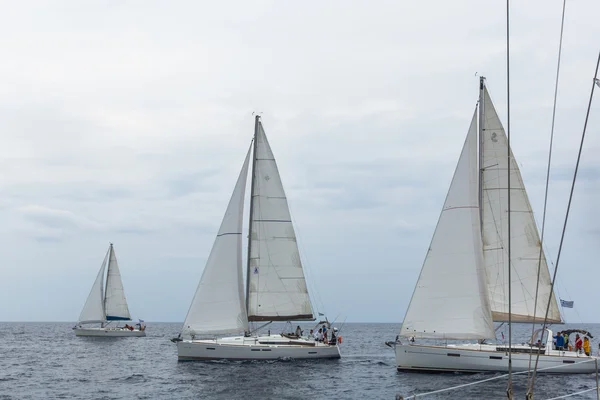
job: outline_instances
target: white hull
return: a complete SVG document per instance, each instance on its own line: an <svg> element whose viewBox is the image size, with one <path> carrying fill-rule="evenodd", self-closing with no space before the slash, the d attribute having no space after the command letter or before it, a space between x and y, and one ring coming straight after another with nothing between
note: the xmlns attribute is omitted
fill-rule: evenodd
<svg viewBox="0 0 600 400"><path fill-rule="evenodd" d="M406 344L396 343L395 348L397 369L405 371L470 372L508 372L508 354L504 351L496 351L496 345L459 345L437 346ZM540 354L538 366L538 370L550 367L556 367L542 372L570 374L595 372L596 366L594 361L580 363L597 358L570 351L549 350L546 354ZM512 368L513 372L527 371L530 367L530 353L520 352L512 353ZM531 369L535 362L535 352L531 357L532 361ZM531 349L524 346L516 346L517 349Z"/></svg>
<svg viewBox="0 0 600 400"><path fill-rule="evenodd" d="M245 337L241 336L202 340L184 340L177 343L179 360L216 360L220 359L235 360L273 360L285 358L300 359L336 359L341 357L338 345L330 345L303 338L297 339L289 339L280 335L256 337Z"/></svg>
<svg viewBox="0 0 600 400"><path fill-rule="evenodd" d="M145 330L141 331L138 329L131 330L124 328L89 328L77 327L73 329L76 335L77 336L100 337L145 337L146 335Z"/></svg>

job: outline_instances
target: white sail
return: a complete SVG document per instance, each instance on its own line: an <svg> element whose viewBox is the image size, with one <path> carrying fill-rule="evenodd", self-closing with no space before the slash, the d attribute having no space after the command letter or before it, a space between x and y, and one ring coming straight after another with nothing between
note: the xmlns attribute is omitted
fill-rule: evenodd
<svg viewBox="0 0 600 400"><path fill-rule="evenodd" d="M261 123L257 121L253 176L253 185L251 219L247 298L248 304L248 317L250 321L268 321L313 319L312 310L287 201L275 160Z"/></svg>
<svg viewBox="0 0 600 400"><path fill-rule="evenodd" d="M505 132L486 88L484 86L484 108L482 150L483 187L482 198L482 208L484 256L487 274L490 303L494 321L508 321L508 261L507 242L508 238L507 143ZM511 228L512 322L536 322L543 321L551 288L551 281L545 257L543 253L540 267L540 279L537 306L535 300L540 248L540 240L532 211L518 166L511 151L510 173L511 189ZM560 312L554 294L552 295L548 322L554 323L561 322Z"/></svg>
<svg viewBox="0 0 600 400"><path fill-rule="evenodd" d="M109 251L109 260L107 276L107 281L105 293L105 311L107 321L116 320L131 320L131 318L125 296L118 263L114 249L112 244L110 244Z"/></svg>
<svg viewBox="0 0 600 400"><path fill-rule="evenodd" d="M104 259L98 274L79 317L79 323L101 323L106 321L104 309L104 274L110 250L110 248Z"/></svg>
<svg viewBox="0 0 600 400"><path fill-rule="evenodd" d="M241 248L242 244L242 232L244 197L249 164L250 150L247 155L232 195L194 297L184 323L182 332L184 336L232 333L239 333L248 331L248 326L244 298L242 260Z"/></svg>
<svg viewBox="0 0 600 400"><path fill-rule="evenodd" d="M440 216L417 283L401 329L401 336L408 337L459 339L479 339L494 338L495 334L486 289L485 272L482 259L478 194L477 128L475 114L473 118Z"/></svg>

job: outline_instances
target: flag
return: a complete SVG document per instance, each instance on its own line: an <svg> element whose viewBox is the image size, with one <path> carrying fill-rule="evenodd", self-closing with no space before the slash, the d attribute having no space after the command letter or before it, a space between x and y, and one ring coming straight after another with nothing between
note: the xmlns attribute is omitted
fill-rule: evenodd
<svg viewBox="0 0 600 400"><path fill-rule="evenodd" d="M600 87L600 79L595 79L595 83Z"/></svg>
<svg viewBox="0 0 600 400"><path fill-rule="evenodd" d="M319 313L318 312L319 316L324 316L324 314L320 312Z"/></svg>
<svg viewBox="0 0 600 400"><path fill-rule="evenodd" d="M561 306L565 308L573 308L574 304L574 301L568 301L561 299L560 300Z"/></svg>

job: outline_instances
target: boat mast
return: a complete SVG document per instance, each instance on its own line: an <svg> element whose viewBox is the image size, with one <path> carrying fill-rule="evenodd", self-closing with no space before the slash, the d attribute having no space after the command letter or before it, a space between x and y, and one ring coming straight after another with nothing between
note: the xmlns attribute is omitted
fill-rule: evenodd
<svg viewBox="0 0 600 400"><path fill-rule="evenodd" d="M246 305L247 317L249 317L249 290L250 282L251 249L252 233L253 211L254 195L255 175L257 148L257 135L259 127L260 121L260 116L256 114L255 119L255 126L253 142L253 154L251 178L250 208L249 215L249 225L248 242L247 253L246 300Z"/></svg>
<svg viewBox="0 0 600 400"><path fill-rule="evenodd" d="M484 135L483 137L484 130L483 126L484 116L484 87L485 77L481 76L480 78L479 95L479 108L478 125L479 147L478 167L479 171L479 183L478 188L479 202L480 224L480 232L483 237L483 170L483 153Z"/></svg>
<svg viewBox="0 0 600 400"><path fill-rule="evenodd" d="M511 278L511 226L511 182L510 178L512 161L511 158L510 135L510 0L506 0L506 31L507 53L506 61L507 79L507 128L506 132L507 140L507 191L508 195L507 204L507 218L508 238L507 242L508 268L508 329L509 333L508 338L508 380L507 395L509 399L513 399L512 374L512 315Z"/></svg>

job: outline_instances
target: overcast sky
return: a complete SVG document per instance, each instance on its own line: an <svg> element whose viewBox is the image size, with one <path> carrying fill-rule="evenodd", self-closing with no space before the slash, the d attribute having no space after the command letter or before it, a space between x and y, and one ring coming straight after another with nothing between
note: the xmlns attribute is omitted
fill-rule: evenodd
<svg viewBox="0 0 600 400"><path fill-rule="evenodd" d="M401 322L433 233L478 97L478 75L486 75L490 92L502 119L506 125L505 8L504 1L238 1L5 1L0 4L0 321L76 321L111 240L114 244L131 313L148 321L182 321L189 306L253 134L253 111L260 111L286 190L317 310L356 322ZM512 144L539 225L541 220L562 1L513 2L511 26L511 88ZM592 0L568 2L559 92L546 247L548 260L555 260L567 198L600 42L600 2ZM592 111L559 272L559 296L576 303L565 315L569 322L600 322L600 271L597 261L600 257L600 100L597 95Z"/></svg>

